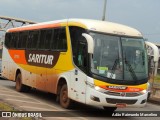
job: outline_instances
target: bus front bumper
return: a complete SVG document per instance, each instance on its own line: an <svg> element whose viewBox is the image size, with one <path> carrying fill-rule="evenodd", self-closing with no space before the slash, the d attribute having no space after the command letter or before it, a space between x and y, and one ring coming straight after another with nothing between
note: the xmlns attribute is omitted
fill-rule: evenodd
<svg viewBox="0 0 160 120"><path fill-rule="evenodd" d="M88 86L87 85L86 104L94 106L98 106L101 107L99 106L112 107L144 107L146 105L148 92L145 93L141 95L134 97L119 96L109 95L96 90L97 89L92 88Z"/></svg>

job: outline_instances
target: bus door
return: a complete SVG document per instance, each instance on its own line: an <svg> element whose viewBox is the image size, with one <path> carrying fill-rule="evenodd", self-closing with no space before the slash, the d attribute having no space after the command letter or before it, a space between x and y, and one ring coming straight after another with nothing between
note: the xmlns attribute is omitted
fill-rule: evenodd
<svg viewBox="0 0 160 120"><path fill-rule="evenodd" d="M72 77L74 84L74 90L75 100L79 101L83 103L85 103L86 86L85 82L87 78L86 72L87 70L87 51L86 47L87 49L86 44L87 46L86 42L82 41L81 40L78 44L78 48L76 57L75 58L75 63L78 68L75 68L75 69L71 77Z"/></svg>

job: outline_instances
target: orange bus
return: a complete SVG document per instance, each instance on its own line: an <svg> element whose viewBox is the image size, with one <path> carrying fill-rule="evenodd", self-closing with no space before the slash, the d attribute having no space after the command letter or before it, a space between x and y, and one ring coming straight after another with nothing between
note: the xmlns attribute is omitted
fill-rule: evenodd
<svg viewBox="0 0 160 120"><path fill-rule="evenodd" d="M2 69L2 76L8 79L16 82L16 91L27 91L33 88L56 94L59 101L62 107L67 108L71 106L73 101L75 101L94 106L101 106L105 109L114 111L118 107L140 107L145 106L147 100L148 90L148 77L147 56L143 37L140 32L133 28L120 24L96 20L78 19L69 19L65 20L61 20L42 23L9 29L6 34L3 48Z"/></svg>

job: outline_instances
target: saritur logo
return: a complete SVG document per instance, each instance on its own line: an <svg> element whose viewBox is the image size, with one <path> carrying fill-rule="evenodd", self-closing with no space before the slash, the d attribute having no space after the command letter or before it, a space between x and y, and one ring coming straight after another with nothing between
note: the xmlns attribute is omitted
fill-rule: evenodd
<svg viewBox="0 0 160 120"><path fill-rule="evenodd" d="M122 90L126 90L128 88L125 86L105 86L110 89Z"/></svg>
<svg viewBox="0 0 160 120"><path fill-rule="evenodd" d="M61 52L49 51L40 51L36 50L32 51L30 50L26 50L26 53L25 54L27 63L30 65L36 66L43 67L51 68L55 66L58 60L60 53Z"/></svg>
<svg viewBox="0 0 160 120"><path fill-rule="evenodd" d="M54 57L53 55L49 55L37 54L29 54L29 57L28 62L40 63L44 64L48 64L52 65L52 64Z"/></svg>

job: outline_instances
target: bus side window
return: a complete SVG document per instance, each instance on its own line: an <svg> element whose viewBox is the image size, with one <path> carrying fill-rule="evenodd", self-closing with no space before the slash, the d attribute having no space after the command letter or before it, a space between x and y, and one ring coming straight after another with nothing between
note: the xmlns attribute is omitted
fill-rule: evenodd
<svg viewBox="0 0 160 120"><path fill-rule="evenodd" d="M6 47L10 49L11 36L11 33L6 33L5 38L5 43L4 43Z"/></svg>
<svg viewBox="0 0 160 120"><path fill-rule="evenodd" d="M51 45L52 39L51 39L53 34L53 30L51 29L43 29L45 30L41 30L40 33L40 38L38 42L38 48L44 50L45 49L46 50L50 50L51 49Z"/></svg>
<svg viewBox="0 0 160 120"><path fill-rule="evenodd" d="M21 48L22 40L21 36L22 32L20 32L19 35L19 37L17 45L17 49Z"/></svg>
<svg viewBox="0 0 160 120"><path fill-rule="evenodd" d="M59 31L59 41L57 43L57 49L59 49L63 51L66 51L67 47L67 41L66 36L66 32L65 28L61 28Z"/></svg>
<svg viewBox="0 0 160 120"><path fill-rule="evenodd" d="M53 31L52 33L53 30L49 29L50 30L46 30L45 35L45 49L50 50L51 42L52 35Z"/></svg>
<svg viewBox="0 0 160 120"><path fill-rule="evenodd" d="M65 51L67 50L67 43L66 32L65 28L57 28L53 30L55 31L54 32L53 39L51 44L51 48L54 50Z"/></svg>
<svg viewBox="0 0 160 120"><path fill-rule="evenodd" d="M32 40L31 42L32 38L31 40L32 35L31 37L31 33L30 31L28 36L27 43L27 48L31 48L31 44Z"/></svg>
<svg viewBox="0 0 160 120"><path fill-rule="evenodd" d="M16 49L19 36L18 38L18 34L20 33L12 33L11 35L10 48L12 49Z"/></svg>
<svg viewBox="0 0 160 120"><path fill-rule="evenodd" d="M58 36L59 38L58 33L59 35L59 31L56 27L56 29L54 29L52 42L51 43L51 48L52 50L56 50L57 49L56 45L57 47L57 41L59 40Z"/></svg>
<svg viewBox="0 0 160 120"><path fill-rule="evenodd" d="M39 35L39 31L30 31L29 34L27 46L27 48L36 49L37 47L38 39Z"/></svg>
<svg viewBox="0 0 160 120"><path fill-rule="evenodd" d="M21 48L25 49L26 47L28 35L28 31L26 32L24 32L22 33L20 39L21 37L20 41L21 39Z"/></svg>
<svg viewBox="0 0 160 120"><path fill-rule="evenodd" d="M45 36L46 30L41 30L40 33L40 38L38 42L38 48L40 49L44 49L45 47Z"/></svg>

